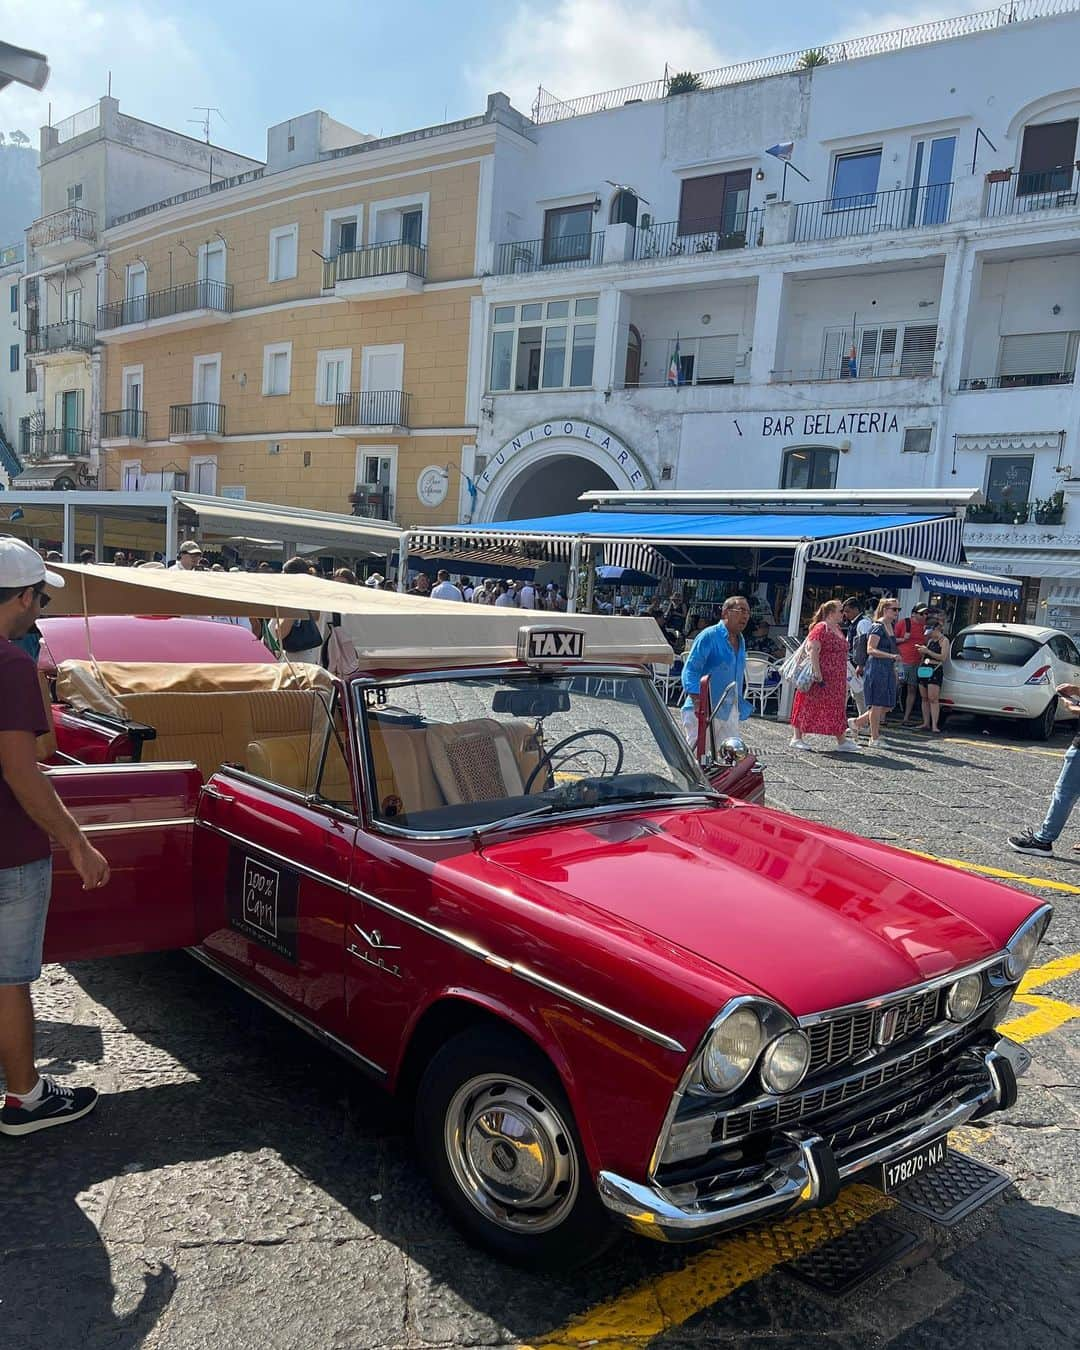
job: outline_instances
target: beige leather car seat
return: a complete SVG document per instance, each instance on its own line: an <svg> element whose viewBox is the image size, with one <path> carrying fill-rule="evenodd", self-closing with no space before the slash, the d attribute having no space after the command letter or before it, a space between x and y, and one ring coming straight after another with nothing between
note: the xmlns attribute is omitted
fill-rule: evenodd
<svg viewBox="0 0 1080 1350"><path fill-rule="evenodd" d="M426 741L436 779L449 804L495 800L524 794L524 781L511 738L505 727L493 719L477 719L470 721L429 727L426 731Z"/></svg>

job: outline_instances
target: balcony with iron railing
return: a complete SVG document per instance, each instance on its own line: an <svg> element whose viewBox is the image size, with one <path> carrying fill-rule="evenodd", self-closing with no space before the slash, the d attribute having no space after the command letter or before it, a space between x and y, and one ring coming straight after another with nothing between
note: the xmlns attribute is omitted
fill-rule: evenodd
<svg viewBox="0 0 1080 1350"><path fill-rule="evenodd" d="M42 261L67 261L86 251L97 239L96 212L82 207L69 207L37 219L31 225L28 234L29 248L41 256Z"/></svg>
<svg viewBox="0 0 1080 1350"><path fill-rule="evenodd" d="M93 347L95 340L95 331L93 325L76 320L68 320L30 329L26 333L26 355L42 360L75 352L89 352Z"/></svg>
<svg viewBox="0 0 1080 1350"><path fill-rule="evenodd" d="M180 331L224 322L230 318L233 307L233 288L231 284L209 279L202 279L140 296L135 296L100 306L98 310L98 333L102 341L118 342L146 335L147 330Z"/></svg>
<svg viewBox="0 0 1080 1350"><path fill-rule="evenodd" d="M390 521L394 520L394 498L389 486L370 484L360 484L349 496L350 512L355 516L372 519Z"/></svg>
<svg viewBox="0 0 1080 1350"><path fill-rule="evenodd" d="M101 413L100 433L102 445L117 445L145 441L147 437L147 417L144 411L136 408L110 411Z"/></svg>
<svg viewBox="0 0 1080 1350"><path fill-rule="evenodd" d="M43 430L27 430L21 438L20 455L30 464L39 464L46 461L67 460L87 460L90 455L90 434L88 430L73 428L55 428Z"/></svg>
<svg viewBox="0 0 1080 1350"><path fill-rule="evenodd" d="M387 298L420 292L423 288L427 267L427 251L425 246L401 240L396 240L345 251L323 260L323 291L332 291L336 296L355 297L369 296Z"/></svg>
<svg viewBox="0 0 1080 1350"><path fill-rule="evenodd" d="M604 231L594 231L587 233L562 236L548 236L541 239L507 242L497 246L494 271L496 275L508 275L546 270L577 268L598 265L604 260Z"/></svg>
<svg viewBox="0 0 1080 1350"><path fill-rule="evenodd" d="M877 191L796 204L794 212L793 243L806 242L885 232L936 227L948 223L952 201L953 184L949 182L915 187Z"/></svg>
<svg viewBox="0 0 1080 1350"><path fill-rule="evenodd" d="M335 431L339 434L351 434L364 429L370 430L383 428L399 430L408 428L410 395L400 390L368 391L338 394L335 412Z"/></svg>
<svg viewBox="0 0 1080 1350"><path fill-rule="evenodd" d="M732 214L728 217L712 221L674 221L637 226L634 231L633 259L637 261L658 259L699 257L704 260L717 253L756 246L760 241L759 211L755 209Z"/></svg>
<svg viewBox="0 0 1080 1350"><path fill-rule="evenodd" d="M959 381L959 392L970 392L990 390L1028 389L1067 385L1073 385L1075 378L1075 371L1061 371L963 378Z"/></svg>
<svg viewBox="0 0 1080 1350"><path fill-rule="evenodd" d="M694 92L712 90L791 73L808 71L807 53L815 51L818 65L833 66L853 60L943 42L1049 16L1076 11L1080 0L1009 0L999 6L954 17L935 18L919 24L870 35L847 37L830 42L810 42L796 50L695 73ZM541 85L531 111L533 123L543 124L620 108L626 105L662 99L673 94L668 74L635 84L567 100L559 98Z"/></svg>
<svg viewBox="0 0 1080 1350"><path fill-rule="evenodd" d="M225 406L217 403L202 402L170 406L169 440L184 442L219 438L225 435L226 412Z"/></svg>
<svg viewBox="0 0 1080 1350"><path fill-rule="evenodd" d="M987 194L984 212L984 217L996 217L1038 211L1076 211L1080 202L1080 164L1075 163L1039 172L993 171L987 175Z"/></svg>

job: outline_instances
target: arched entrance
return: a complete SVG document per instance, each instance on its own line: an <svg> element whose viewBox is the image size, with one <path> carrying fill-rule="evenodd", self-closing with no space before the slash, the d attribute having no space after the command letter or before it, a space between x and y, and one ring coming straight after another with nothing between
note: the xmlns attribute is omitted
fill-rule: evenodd
<svg viewBox="0 0 1080 1350"><path fill-rule="evenodd" d="M556 419L524 429L488 457L486 464L475 480L477 490L473 518L478 522L531 518L579 510L578 496L589 490L611 488L622 490L644 489L653 485L647 470L630 448L602 425L579 419Z"/></svg>
<svg viewBox="0 0 1080 1350"><path fill-rule="evenodd" d="M592 461L579 456L565 455L545 459L530 466L517 476L504 496L500 513L501 519L514 520L556 515L580 509L579 498L584 491L616 487L613 479Z"/></svg>

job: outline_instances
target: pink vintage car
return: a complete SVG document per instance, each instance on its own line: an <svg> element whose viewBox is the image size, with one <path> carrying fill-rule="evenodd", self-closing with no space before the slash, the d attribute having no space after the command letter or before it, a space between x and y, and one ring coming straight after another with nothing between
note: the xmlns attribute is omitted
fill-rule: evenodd
<svg viewBox="0 0 1080 1350"><path fill-rule="evenodd" d="M159 724L152 762L56 768L52 781L113 865L107 890L87 894L59 855L45 951L52 961L182 947L298 1024L412 1106L419 1150L443 1203L470 1238L506 1259L537 1265L575 1264L596 1255L618 1223L651 1238L681 1241L827 1204L851 1181L885 1186L942 1161L951 1128L1011 1105L1028 1055L995 1030L1044 934L1052 911L1029 896L888 847L717 793L703 775L633 649L634 620L561 619L516 631L484 614L447 623L436 601L396 609L389 595L357 618L357 669L340 679L317 672L289 688L190 693L175 689L138 693L140 720Z"/></svg>

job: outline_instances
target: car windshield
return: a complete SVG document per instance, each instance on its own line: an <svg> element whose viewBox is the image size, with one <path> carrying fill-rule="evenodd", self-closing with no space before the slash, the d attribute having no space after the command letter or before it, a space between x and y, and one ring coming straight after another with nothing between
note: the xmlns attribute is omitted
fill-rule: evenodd
<svg viewBox="0 0 1080 1350"><path fill-rule="evenodd" d="M1041 644L1026 636L1004 633L980 631L965 631L952 644L952 661L957 662L980 662L1019 667L1025 666L1038 651Z"/></svg>
<svg viewBox="0 0 1080 1350"><path fill-rule="evenodd" d="M515 819L614 804L712 793L648 678L619 672L579 674L569 677L510 671L356 686L370 750L374 820L424 833L487 828Z"/></svg>

